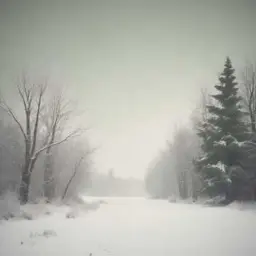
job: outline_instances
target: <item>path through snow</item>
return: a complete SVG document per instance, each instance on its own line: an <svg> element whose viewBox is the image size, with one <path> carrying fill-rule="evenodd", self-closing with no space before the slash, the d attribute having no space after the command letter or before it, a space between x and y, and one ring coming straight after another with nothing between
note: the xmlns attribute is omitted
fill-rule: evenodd
<svg viewBox="0 0 256 256"><path fill-rule="evenodd" d="M150 200L138 198L109 198L104 200L109 204L102 204L98 210L85 213L74 219L67 219L61 211L49 216L40 217L36 220L16 220L0 223L0 255L7 256L65 255L84 256L90 255L95 256L169 256L173 255L178 256L188 255L193 256L238 256L242 255L251 256L256 255L256 241L255 237L256 223L256 212L248 210L244 211L228 208L209 208L196 205L174 204L159 200Z"/></svg>

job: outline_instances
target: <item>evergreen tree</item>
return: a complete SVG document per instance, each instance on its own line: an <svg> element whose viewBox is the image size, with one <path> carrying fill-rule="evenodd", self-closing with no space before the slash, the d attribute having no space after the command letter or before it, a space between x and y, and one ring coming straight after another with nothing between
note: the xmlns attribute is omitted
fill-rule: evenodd
<svg viewBox="0 0 256 256"><path fill-rule="evenodd" d="M227 57L224 69L219 78L219 84L215 86L217 93L211 96L215 102L207 106L208 116L206 121L202 123L198 134L202 139L202 146L203 156L196 161L196 165L205 182L205 188L210 196L213 196L221 194L227 197L233 197L231 191L234 190L232 182L235 178L231 174L231 167L238 165L239 153L239 142L245 139L247 132L247 126L242 122L243 114L240 103L241 99L238 95L238 89L234 73L235 71L232 66L231 60Z"/></svg>

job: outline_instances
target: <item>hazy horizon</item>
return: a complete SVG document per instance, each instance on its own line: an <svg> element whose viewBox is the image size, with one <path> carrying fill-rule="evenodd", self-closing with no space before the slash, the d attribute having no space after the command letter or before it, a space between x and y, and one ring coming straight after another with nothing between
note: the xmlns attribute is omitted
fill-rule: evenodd
<svg viewBox="0 0 256 256"><path fill-rule="evenodd" d="M106 172L112 167L117 176L142 178L147 166L164 146L166 140L171 138L173 128L176 124L187 122L190 113L196 106L200 88L205 87L211 88L217 81L217 75L222 69L226 56L230 56L238 75L246 60L256 61L256 37L255 30L256 18L255 14L256 2L252 1L215 2L195 1L108 1L108 3L101 1L14 1L0 0L0 88L13 86L17 77L25 70L32 77L47 77L51 83L66 86L72 98L76 100L80 108L86 112L83 123L93 128L88 134L91 144L101 146L95 157L96 168L101 172Z"/></svg>

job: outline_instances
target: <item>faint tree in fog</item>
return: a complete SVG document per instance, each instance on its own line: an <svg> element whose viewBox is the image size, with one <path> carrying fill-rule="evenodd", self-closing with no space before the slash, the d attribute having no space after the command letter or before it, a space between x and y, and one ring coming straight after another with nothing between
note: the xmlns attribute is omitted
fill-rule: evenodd
<svg viewBox="0 0 256 256"><path fill-rule="evenodd" d="M206 88L202 88L200 91L200 95L199 102L198 106L196 107L192 113L191 118L190 118L192 123L193 129L194 129L196 133L200 130L205 123L207 123L207 118L209 117L209 113L207 109L207 106L211 104L212 104L212 100L207 89Z"/></svg>
<svg viewBox="0 0 256 256"><path fill-rule="evenodd" d="M193 163L193 158L198 154L199 148L199 144L198 139L196 135L193 130L189 127L182 126L176 129L173 135L172 141L168 143L167 148L162 151L149 168L145 178L146 187L148 191L153 197L162 198L174 197L183 199L190 198L194 195L194 190L197 190L196 177L194 172Z"/></svg>
<svg viewBox="0 0 256 256"><path fill-rule="evenodd" d="M169 194L174 194L172 181L176 181L176 177L172 175L172 167L169 163L169 160L171 160L171 156L168 148L163 151L158 153L159 154L150 165L145 176L145 183L147 192L154 198L169 198L167 197L171 195Z"/></svg>
<svg viewBox="0 0 256 256"><path fill-rule="evenodd" d="M196 135L190 127L184 127L177 128L173 136L172 151L172 161L176 172L177 184L178 184L179 196L184 199L192 197L196 188L195 183L194 185L195 180L193 164L193 160L197 155L199 151L199 143L198 139Z"/></svg>
<svg viewBox="0 0 256 256"><path fill-rule="evenodd" d="M9 117L0 107L0 195L6 192L7 190L16 191L19 185L20 179L20 165L23 155L23 150L21 138L20 134L16 126L11 122L8 121Z"/></svg>
<svg viewBox="0 0 256 256"><path fill-rule="evenodd" d="M64 97L62 93L59 93L59 95L53 97L49 104L50 105L45 106L44 112L42 114L42 119L45 132L44 141L44 146L48 146L45 151L44 170L44 196L48 202L53 199L55 191L55 186L53 161L54 161L52 153L52 146L56 141L57 135L59 138L61 133L64 129L67 121L69 120L70 116L73 112L70 107L69 103ZM73 136L78 130L72 132Z"/></svg>
<svg viewBox="0 0 256 256"><path fill-rule="evenodd" d="M207 107L208 106L212 104L212 100L208 91L205 87L200 90L200 94L198 106L196 107L192 113L191 117L192 129L194 133L195 134L199 135L197 141L197 152L194 159L193 160L193 169L194 167L193 176L193 198L196 200L201 193L202 195L203 183L203 178L200 172L197 171L196 162L195 160L198 155L202 154L203 150L200 145L201 144L206 140L207 140L207 133L203 134L202 135L201 131L206 129L207 127L207 121L209 117L209 113Z"/></svg>
<svg viewBox="0 0 256 256"><path fill-rule="evenodd" d="M242 83L243 87L242 94L243 102L245 109L249 116L249 120L251 128L251 131L254 135L256 131L256 66L250 63L245 66L245 67L242 74Z"/></svg>

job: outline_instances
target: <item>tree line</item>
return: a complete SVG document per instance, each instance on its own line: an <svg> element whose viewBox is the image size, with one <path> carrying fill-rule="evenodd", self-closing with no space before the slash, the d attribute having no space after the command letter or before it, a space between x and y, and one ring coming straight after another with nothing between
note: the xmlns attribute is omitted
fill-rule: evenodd
<svg viewBox="0 0 256 256"><path fill-rule="evenodd" d="M124 197L132 197L145 196L145 193L143 180L134 178L123 178L116 175L115 174L113 169L110 169L108 173L107 174L98 172L96 171L93 172L90 178L90 185L88 186L87 195L92 196L96 196L100 197L102 196L107 197L105 196Z"/></svg>
<svg viewBox="0 0 256 256"><path fill-rule="evenodd" d="M91 148L85 135L86 129L77 128L73 125L76 115L76 109L72 106L72 102L67 98L62 90L54 90L46 83L36 83L24 76L18 82L15 93L9 99L1 93L0 106L0 194L4 194L7 191L15 192L22 204L44 198L47 202L51 202L57 198L64 200L78 194L85 186L90 174L92 164L90 156L94 150Z"/></svg>
<svg viewBox="0 0 256 256"><path fill-rule="evenodd" d="M206 89L201 90L201 95L198 107L191 114L188 126L182 126L177 128L174 134L171 142L168 142L166 147L152 163L149 167L145 178L145 182L147 190L151 196L159 198L167 198L173 196L184 199L189 198L196 200L200 197L208 197L213 198L220 195L223 199L222 203L227 204L235 200L255 200L256 196L256 77L256 66L250 63L246 64L244 68L239 75L239 83L236 76L236 72L229 57L227 57L224 64L224 68L218 78L218 82L212 89L210 94Z"/></svg>

